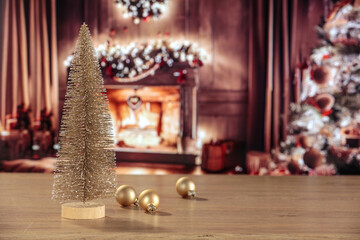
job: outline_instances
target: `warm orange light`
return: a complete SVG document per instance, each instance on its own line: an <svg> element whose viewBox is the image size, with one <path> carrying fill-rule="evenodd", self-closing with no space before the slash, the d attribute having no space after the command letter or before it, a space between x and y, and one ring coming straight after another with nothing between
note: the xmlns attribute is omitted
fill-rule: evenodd
<svg viewBox="0 0 360 240"><path fill-rule="evenodd" d="M180 95L178 89L171 87L145 87L137 90L137 94L142 98L142 105L136 110L132 110L126 102L127 97L133 93L133 89L123 89L109 90L108 94L110 102L110 109L115 128L115 135L119 146L136 147L144 148L155 147L158 149L164 147L176 147L180 129Z"/></svg>

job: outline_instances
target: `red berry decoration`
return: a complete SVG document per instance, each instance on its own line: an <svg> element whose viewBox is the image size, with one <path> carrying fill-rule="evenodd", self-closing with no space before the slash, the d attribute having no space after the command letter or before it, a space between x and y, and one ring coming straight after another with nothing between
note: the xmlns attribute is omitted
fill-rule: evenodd
<svg viewBox="0 0 360 240"><path fill-rule="evenodd" d="M106 72L108 76L113 77L114 76L113 71L113 69L111 65L110 65L106 68Z"/></svg>

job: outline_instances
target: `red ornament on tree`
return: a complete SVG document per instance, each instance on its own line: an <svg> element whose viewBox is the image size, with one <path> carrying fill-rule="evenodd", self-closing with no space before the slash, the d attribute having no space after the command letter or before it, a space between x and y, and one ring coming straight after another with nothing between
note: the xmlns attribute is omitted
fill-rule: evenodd
<svg viewBox="0 0 360 240"><path fill-rule="evenodd" d="M109 35L110 37L114 37L116 33L116 32L114 28L111 28L110 31Z"/></svg>
<svg viewBox="0 0 360 240"><path fill-rule="evenodd" d="M325 60L325 59L329 59L330 58L330 54L327 54L323 55L322 59Z"/></svg>

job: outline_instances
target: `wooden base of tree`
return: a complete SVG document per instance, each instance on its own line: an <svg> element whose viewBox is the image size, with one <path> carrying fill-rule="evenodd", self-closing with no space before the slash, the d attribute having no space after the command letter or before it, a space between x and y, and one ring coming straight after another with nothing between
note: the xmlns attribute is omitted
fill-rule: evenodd
<svg viewBox="0 0 360 240"><path fill-rule="evenodd" d="M101 218L105 217L105 206L106 205L92 202L85 202L87 203L79 202L69 202L71 203L66 203L62 204L62 216L63 218L72 219L94 219Z"/></svg>

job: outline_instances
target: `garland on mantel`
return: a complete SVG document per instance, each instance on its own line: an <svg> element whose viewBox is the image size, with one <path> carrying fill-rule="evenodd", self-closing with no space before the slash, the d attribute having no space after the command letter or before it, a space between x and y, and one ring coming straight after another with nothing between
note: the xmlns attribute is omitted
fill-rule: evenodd
<svg viewBox="0 0 360 240"><path fill-rule="evenodd" d="M189 41L179 42L171 42L164 40L157 40L155 41L151 41L145 44L140 44L132 43L127 46L116 45L112 45L108 42L105 44L99 45L96 49L96 53L103 71L110 77L120 82L132 82L140 80L150 75L154 75L156 70L164 66L172 67L175 62L183 62L188 64L190 68L201 67L207 58L206 51L198 47L196 43L190 43ZM64 63L66 66L70 66L73 56L71 55L67 57Z"/></svg>
<svg viewBox="0 0 360 240"><path fill-rule="evenodd" d="M123 17L125 18L132 17L133 21L135 24L139 24L141 20L146 21L151 17L155 20L162 14L163 14L166 9L168 1L169 0L115 0L115 4L119 7L121 7L124 9L123 13Z"/></svg>

